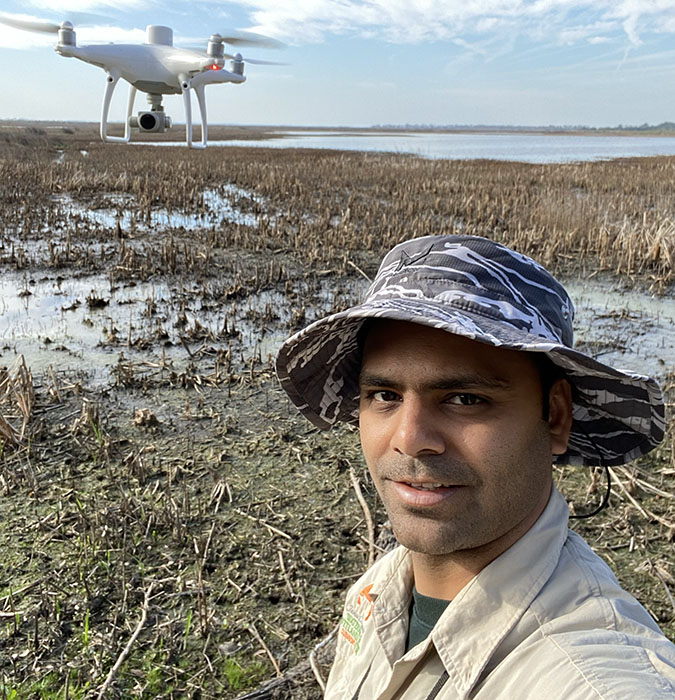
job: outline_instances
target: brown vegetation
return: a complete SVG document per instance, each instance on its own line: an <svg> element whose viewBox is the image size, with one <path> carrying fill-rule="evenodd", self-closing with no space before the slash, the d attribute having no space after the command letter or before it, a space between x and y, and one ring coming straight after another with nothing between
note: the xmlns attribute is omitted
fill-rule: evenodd
<svg viewBox="0 0 675 700"><path fill-rule="evenodd" d="M64 206L57 196L64 192L94 208L104 206L103 193L127 196L120 209L131 200L138 222L147 220L153 207L198 212L205 210L204 189L233 184L257 194L266 204L248 202L248 211L260 218L259 228L233 227L203 236L191 257L209 260L212 248L227 246L256 251L281 249L301 258L305 264L336 267L347 274L346 259L372 266L382 252L405 237L457 231L488 235L535 256L556 272L588 274L600 270L642 279L661 292L674 280L675 201L672 196L675 160L667 157L590 163L534 165L488 161L431 161L408 156L349 153L318 154L301 151L274 151L212 148L203 153L186 152L183 148L162 148L149 154L143 147L114 148L92 143L86 156L68 149L56 158L53 150L9 147L17 157L4 159L0 165L0 202L4 207L5 235L14 233L15 244L5 245L5 261L27 265L31 255L20 246L27 238L54 231L49 222L58 221ZM76 264L84 254L87 266L124 265L129 246L120 246L115 257L106 250L84 252L79 240L91 241L92 232L83 223L64 233L67 248L55 250L50 264ZM137 264L145 275L161 272L174 251L167 249L159 259L153 241L136 248ZM101 243L111 232L100 230ZM197 264L187 256L185 263Z"/></svg>
<svg viewBox="0 0 675 700"><path fill-rule="evenodd" d="M488 235L531 254L559 273L590 275L604 271L667 293L673 281L675 159L661 158L565 165L430 161L406 156L327 152L126 147L88 143L81 134L47 133L10 138L0 149L1 269L25 276L26 295L34 278L65 279L97 273L107 282L77 302L91 316L118 306L119 287L147 280L166 283L172 294L167 302L148 295L139 318L119 329L111 316L101 343L116 358L105 379L93 378L86 360L34 376L20 363L0 377L0 408L8 420L0 428L0 689L12 698L232 698L294 667L334 628L346 587L361 573L374 549L370 513L378 529L385 518L362 463L355 431L345 428L321 434L293 412L279 389L262 346L270 336L281 337L325 311L354 302L365 276L373 276L382 253L406 236L459 231ZM675 461L672 412L669 439L657 452L613 473L612 506L598 517L575 524L671 636L675 636L674 572L671 558L675 518ZM567 468L556 473L562 490L580 509L601 499L601 475ZM278 688L281 697L316 698L320 693L309 672ZM204 225L156 224L159 211L204 216ZM663 381L672 406L675 389L671 358L664 358ZM226 203L249 218L222 217ZM112 211L112 219L92 217L91 212ZM219 325L208 322L208 313L219 313Z"/></svg>

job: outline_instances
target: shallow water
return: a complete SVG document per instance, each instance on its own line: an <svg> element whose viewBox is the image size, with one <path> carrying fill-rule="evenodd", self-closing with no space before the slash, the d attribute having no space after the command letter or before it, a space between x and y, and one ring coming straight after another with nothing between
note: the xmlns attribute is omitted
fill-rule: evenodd
<svg viewBox="0 0 675 700"><path fill-rule="evenodd" d="M160 282L118 284L111 289L109 279L99 274L67 279L55 278L28 281L18 273L5 273L0 280L0 364L10 365L18 355L23 354L30 369L41 371L52 365L60 369L90 371L104 378L106 369L117 363L120 351L127 356L185 358L188 354L181 338L185 338L193 350L203 344L223 349L231 345L242 358L256 356L264 360L275 353L289 333L288 328L294 312L283 291L267 290L249 294L234 301L213 301L224 282L213 281L190 290ZM343 301L351 285L341 285L339 291L331 280L325 279L311 290L300 287L299 293L316 300L307 309L305 323L330 312L336 305L336 295ZM352 298L356 300L360 285L356 285Z"/></svg>
<svg viewBox="0 0 675 700"><path fill-rule="evenodd" d="M163 283L133 283L111 288L108 280L100 275L64 280L46 279L29 282L19 274L5 273L0 281L0 363L10 365L20 353L35 372L52 365L61 369L93 371L105 377L107 368L116 363L120 352L128 356L157 357L163 353L170 357L187 357L181 338L185 336L193 350L203 344L224 348L231 344L242 357L259 356L263 359L275 354L280 344L290 333L292 310L283 292L271 290L250 294L234 301L206 302L200 297L202 287L186 290ZM615 283L596 279L588 281L568 281L566 285L577 306L575 328L577 345L602 361L632 371L662 377L675 366L675 297L655 297L643 291L624 291ZM355 302L366 287L365 281L351 280L347 288L327 278L312 290L299 288L298 294L309 299L304 319L295 324L300 327L330 312L336 305ZM191 331L201 327L209 337L192 339ZM182 304L186 310L181 324L178 315ZM223 333L225 327L237 335Z"/></svg>
<svg viewBox="0 0 675 700"><path fill-rule="evenodd" d="M616 281L600 280L574 280L566 283L566 287L575 304L575 336L576 344L599 360L618 368L662 378L669 371L675 371L675 298L671 296L658 297L643 291L627 290Z"/></svg>
<svg viewBox="0 0 675 700"><path fill-rule="evenodd" d="M255 228L259 225L259 215L243 212L233 204L233 200L246 199L265 208L265 204L261 197L235 185L229 184L219 190L209 189L203 193L205 210L197 214L192 214L164 209L154 209L149 212L149 219L141 216L135 210L133 199L130 195L106 194L103 199L110 206L95 208L89 207L74 200L70 194L60 194L53 197L53 201L63 209L67 219L76 219L107 228L119 226L123 231L174 228L182 228L189 231L198 229L215 227L225 222L237 223Z"/></svg>

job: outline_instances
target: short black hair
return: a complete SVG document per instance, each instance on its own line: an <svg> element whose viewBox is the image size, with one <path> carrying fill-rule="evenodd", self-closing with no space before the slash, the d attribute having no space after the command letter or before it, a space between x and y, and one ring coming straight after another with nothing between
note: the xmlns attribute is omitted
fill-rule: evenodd
<svg viewBox="0 0 675 700"><path fill-rule="evenodd" d="M560 379L567 379L566 374L564 369L552 361L547 354L540 352L530 352L529 354L539 374L542 394L542 416L545 421L548 421L550 412L549 396L551 388Z"/></svg>

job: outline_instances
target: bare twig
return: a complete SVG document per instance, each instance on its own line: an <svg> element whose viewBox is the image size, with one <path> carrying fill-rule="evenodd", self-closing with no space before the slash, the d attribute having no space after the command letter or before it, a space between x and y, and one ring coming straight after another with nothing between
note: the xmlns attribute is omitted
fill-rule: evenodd
<svg viewBox="0 0 675 700"><path fill-rule="evenodd" d="M293 590L289 576L286 569L281 548L278 551L279 562L282 573L285 580L288 592L293 600L296 596Z"/></svg>
<svg viewBox="0 0 675 700"><path fill-rule="evenodd" d="M287 539L292 541L292 537L286 533L276 528L265 521L264 520L251 515L237 508L233 508L232 510L237 513L254 521L262 525L270 531Z"/></svg>
<svg viewBox="0 0 675 700"><path fill-rule="evenodd" d="M669 528L674 528L675 524L641 506L630 493L618 476L616 472L612 467L608 467L608 471L611 476L613 482L617 484L625 496L638 511L648 520L654 520L659 522Z"/></svg>
<svg viewBox="0 0 675 700"><path fill-rule="evenodd" d="M640 478L632 476L626 468L621 466L613 468L616 470L615 471L623 473L628 478L633 479L635 483L645 490L650 491L655 494L667 499L675 500L675 494L663 490L656 487L652 484Z"/></svg>
<svg viewBox="0 0 675 700"><path fill-rule="evenodd" d="M347 264L354 268L357 272L359 272L365 279L371 283L373 282L372 278L368 275L358 266L353 262L351 260L347 260Z"/></svg>
<svg viewBox="0 0 675 700"><path fill-rule="evenodd" d="M45 579L45 577L41 577L41 578L19 589L12 591L8 594L2 599L0 599L0 607L4 608L10 600L15 600L17 596L28 591L41 584Z"/></svg>
<svg viewBox="0 0 675 700"><path fill-rule="evenodd" d="M97 700L102 700L112 684L117 673L124 662L145 624L147 619L150 598L154 584L152 582L145 591L141 615L140 619L134 632L113 666L110 670L97 696Z"/></svg>
<svg viewBox="0 0 675 700"><path fill-rule="evenodd" d="M271 661L272 664L275 669L278 678L281 678L283 675L277 662L270 650L265 643L262 637L258 631L253 623L251 623L248 629L261 646Z"/></svg>
<svg viewBox="0 0 675 700"><path fill-rule="evenodd" d="M339 627L339 625L333 629L331 633L318 644L313 649L309 656L309 663L316 679L321 688L322 692L325 692L326 682L321 673L316 659L318 652L330 642L337 634Z"/></svg>
<svg viewBox="0 0 675 700"><path fill-rule="evenodd" d="M657 567L654 567L652 572L655 577L661 582L665 590L667 596L670 602L674 612L675 612L675 599L669 588L669 587L663 575L659 571Z"/></svg>
<svg viewBox="0 0 675 700"><path fill-rule="evenodd" d="M276 697L279 692L304 680L312 670L312 665L309 659L287 670L282 678L273 678L256 689L238 697L237 700L270 700L270 698ZM319 663L323 666L330 665L334 659L336 635L334 631L317 645L313 652L315 664Z"/></svg>
<svg viewBox="0 0 675 700"><path fill-rule="evenodd" d="M363 496L358 478L353 468L350 467L349 473L356 496L362 508L367 526L369 550L368 557L368 567L372 566L375 560L375 530L372 518L367 504Z"/></svg>

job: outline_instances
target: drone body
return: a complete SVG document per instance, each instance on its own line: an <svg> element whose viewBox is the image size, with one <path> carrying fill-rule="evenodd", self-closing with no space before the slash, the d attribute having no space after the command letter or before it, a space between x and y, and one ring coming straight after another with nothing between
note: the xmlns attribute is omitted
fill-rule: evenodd
<svg viewBox="0 0 675 700"><path fill-rule="evenodd" d="M271 63L244 58L239 54L231 55L224 52L223 43L280 48L281 44L272 39L249 33L239 33L225 37L214 33L210 38L206 52L181 48L173 46L173 32L171 28L158 25L149 25L146 29L146 40L144 44L113 44L77 46L75 30L70 22L64 22L60 25L15 19L0 15L0 21L16 28L58 34L58 42L55 49L63 57L73 57L101 68L107 73L100 128L101 139L108 142L130 142L133 128L143 132L163 132L172 126L171 119L165 113L162 104L163 94L179 94L183 96L186 130L186 143L189 148L205 148L207 144L207 123L205 89L207 85L221 83L243 83L246 79L244 75L244 61L261 64ZM130 84L124 136L109 136L108 131L108 115L113 94L120 78ZM193 142L191 90L195 92L200 109L201 123L201 142ZM150 109L133 115L134 103L138 89L146 94ZM231 60L230 71L224 68L226 58Z"/></svg>

